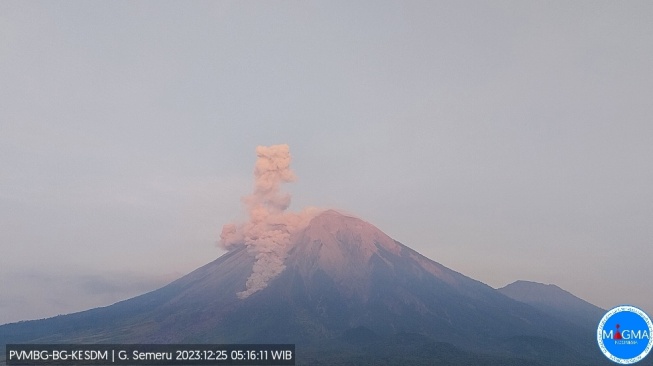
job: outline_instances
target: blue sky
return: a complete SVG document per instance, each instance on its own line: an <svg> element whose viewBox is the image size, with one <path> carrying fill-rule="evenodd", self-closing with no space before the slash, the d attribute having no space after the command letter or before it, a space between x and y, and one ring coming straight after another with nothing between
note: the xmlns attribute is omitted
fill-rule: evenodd
<svg viewBox="0 0 653 366"><path fill-rule="evenodd" d="M653 204L653 70L653 4L645 1L614 2L434 1L140 2L2 1L0 11L0 323L55 315L109 304L154 289L222 255L216 244L223 224L245 216L239 198L250 193L256 145L289 144L298 181L289 186L295 211L307 206L335 208L358 215L401 242L448 267L496 287L521 279L555 284L603 308L628 303L652 312Z"/></svg>

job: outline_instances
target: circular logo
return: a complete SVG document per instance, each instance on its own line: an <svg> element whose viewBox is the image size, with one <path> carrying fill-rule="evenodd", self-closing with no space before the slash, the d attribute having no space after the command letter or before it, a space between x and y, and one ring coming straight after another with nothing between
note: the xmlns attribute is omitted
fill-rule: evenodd
<svg viewBox="0 0 653 366"><path fill-rule="evenodd" d="M623 305L614 308L608 311L603 317L599 323L597 331L597 341L600 348L604 355L612 361L621 364L632 364L642 360L650 351L653 346L653 324L650 318L641 310L633 306Z"/></svg>

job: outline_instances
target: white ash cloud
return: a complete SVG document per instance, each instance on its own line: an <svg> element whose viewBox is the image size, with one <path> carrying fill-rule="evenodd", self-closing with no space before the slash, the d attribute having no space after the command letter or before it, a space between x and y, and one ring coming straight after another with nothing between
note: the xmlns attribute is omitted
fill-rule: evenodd
<svg viewBox="0 0 653 366"><path fill-rule="evenodd" d="M250 253L254 254L256 259L252 272L246 283L246 289L237 294L240 298L244 298L266 287L269 281L279 275L285 268L284 261L290 245L290 238L291 234L306 226L311 218L315 216L316 210L305 210L300 213L286 212L291 200L290 195L281 191L281 184L293 182L296 178L290 167L291 158L288 145L258 146L256 150L257 158L254 172L255 178L254 190L252 194L242 199L248 211L250 221L240 224L231 223L224 225L221 235L220 247L229 250L241 245L245 245Z"/></svg>

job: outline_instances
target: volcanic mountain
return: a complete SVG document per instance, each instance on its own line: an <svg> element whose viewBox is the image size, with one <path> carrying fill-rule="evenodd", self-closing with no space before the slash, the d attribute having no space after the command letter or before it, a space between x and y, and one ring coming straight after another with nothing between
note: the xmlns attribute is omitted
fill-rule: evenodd
<svg viewBox="0 0 653 366"><path fill-rule="evenodd" d="M285 269L262 289L245 298L236 295L243 290L257 258L246 246L238 246L212 262L158 290L102 308L41 320L22 322L0 326L0 343L278 343L296 343L299 364L362 364L366 363L415 364L595 364L603 361L593 339L593 334L571 322L509 297L486 285L436 263L389 237L367 222L330 210L315 216L305 228L293 233L284 262Z"/></svg>

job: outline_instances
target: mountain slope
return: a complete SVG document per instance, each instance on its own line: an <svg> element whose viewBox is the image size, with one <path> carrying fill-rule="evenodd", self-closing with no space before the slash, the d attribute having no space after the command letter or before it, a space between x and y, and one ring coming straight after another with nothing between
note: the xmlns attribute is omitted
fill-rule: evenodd
<svg viewBox="0 0 653 366"><path fill-rule="evenodd" d="M160 289L109 306L46 319L20 322L0 326L0 340L3 344L11 342L58 342L62 341L79 342L151 342L155 343L184 341L184 334L196 334L203 325L195 317L213 309L226 309L238 302L235 292L239 289L249 275L254 258L242 247L227 254Z"/></svg>
<svg viewBox="0 0 653 366"><path fill-rule="evenodd" d="M597 325L604 314L605 310L577 297L555 285L551 284L548 285L534 282L520 280L498 289L499 292L513 299L530 305L552 316L563 319L581 326L594 329Z"/></svg>
<svg viewBox="0 0 653 366"><path fill-rule="evenodd" d="M332 211L326 211L313 218L305 228L294 233L284 261L285 269L264 288L243 299L235 295L244 289L256 258L242 245L212 262L158 290L106 307L48 319L0 326L0 343L19 342L168 343L297 343L299 358L328 360L334 348L348 350L346 355L374 359L373 349L395 349L398 356L413 359L415 355L407 351L420 345L442 357L467 361L479 352L497 362L524 359L537 360L541 363L587 364L601 359L593 340L593 334L565 320L513 299L486 285L436 263L389 237L367 222ZM396 348L398 338L407 345ZM351 343L352 334L359 342Z"/></svg>

